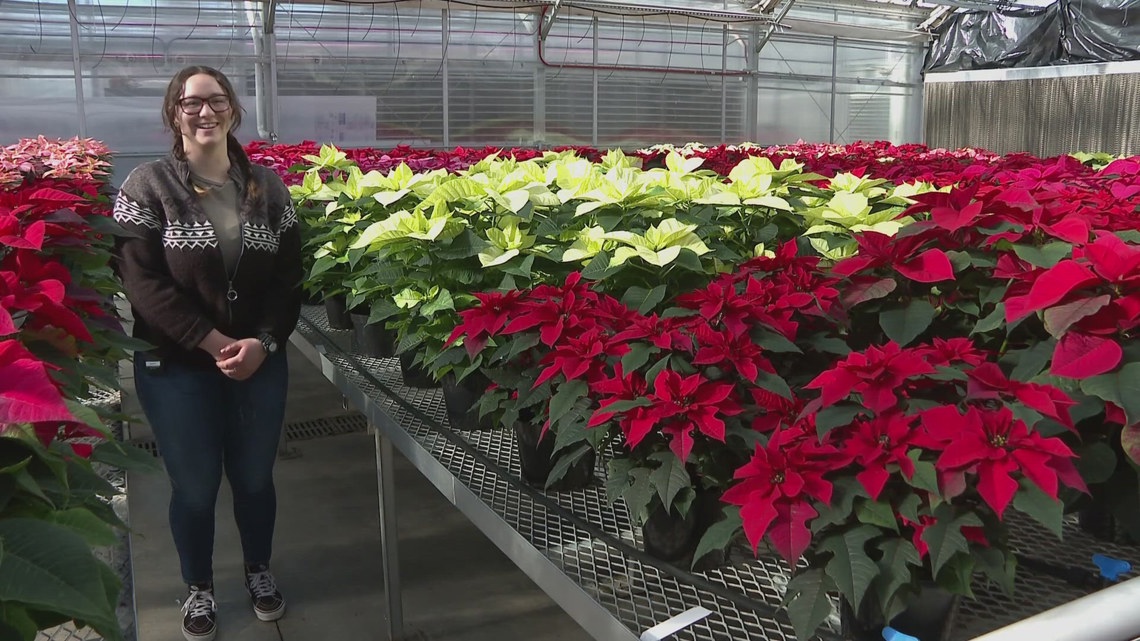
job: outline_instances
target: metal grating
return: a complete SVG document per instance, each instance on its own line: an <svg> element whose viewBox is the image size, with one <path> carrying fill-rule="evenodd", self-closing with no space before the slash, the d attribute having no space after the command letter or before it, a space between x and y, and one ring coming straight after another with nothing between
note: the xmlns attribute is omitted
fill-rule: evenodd
<svg viewBox="0 0 1140 641"><path fill-rule="evenodd" d="M346 415L286 423L284 427L285 438L287 442L298 441L367 431L368 425L366 417L358 413L352 413ZM156 441L152 438L132 440L132 444L143 449L156 457L161 457Z"/></svg>
<svg viewBox="0 0 1140 641"><path fill-rule="evenodd" d="M781 560L762 551L758 558L732 556L732 563L717 570L691 575L639 553L640 535L620 505L610 507L600 484L570 492L546 493L522 483L513 435L507 431L466 432L449 430L441 391L404 387L397 359L373 359L352 354L351 331L329 330L322 308L305 307L298 331L305 339L324 348L325 358L472 492L630 630L639 632L699 604L715 614L675 636L685 640L796 639L784 615L776 612L791 574ZM981 582L975 586L976 600L963 600L954 641L963 641L1085 595L1088 591L1047 574L1019 571L1016 594L1012 598ZM1092 570L1091 555L1096 551L1134 562L1140 561L1140 548L1103 544L1084 535L1071 519L1065 523L1063 544L1041 526L1023 519L1015 522L1013 536L1017 550L1043 562ZM824 633L835 639L839 619L833 615ZM605 476L601 462L595 472L600 482Z"/></svg>

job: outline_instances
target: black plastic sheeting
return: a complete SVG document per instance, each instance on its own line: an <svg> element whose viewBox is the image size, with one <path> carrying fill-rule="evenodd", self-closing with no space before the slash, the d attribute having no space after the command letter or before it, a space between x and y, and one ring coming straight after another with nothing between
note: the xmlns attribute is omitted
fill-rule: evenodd
<svg viewBox="0 0 1140 641"><path fill-rule="evenodd" d="M996 11L961 11L938 27L937 36L929 51L925 71L954 71L978 69L1024 67L1140 59L1140 0L1060 0L1051 6L1038 8L1007 8Z"/></svg>

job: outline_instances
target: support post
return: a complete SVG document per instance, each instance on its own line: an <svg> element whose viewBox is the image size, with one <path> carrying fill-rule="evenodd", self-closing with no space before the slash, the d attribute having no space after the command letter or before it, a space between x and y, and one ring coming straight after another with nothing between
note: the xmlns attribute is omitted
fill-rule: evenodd
<svg viewBox="0 0 1140 641"><path fill-rule="evenodd" d="M449 10L445 8L441 10L441 30L442 52L441 70L442 82L442 94L441 99L443 134L443 147L450 148L450 119L449 86L448 50L449 46Z"/></svg>
<svg viewBox="0 0 1140 641"><path fill-rule="evenodd" d="M393 641L402 638L404 631L401 590L399 572L398 537L394 475L393 470L393 452L391 440L382 435L382 430L376 428L375 437L377 460L377 472L380 534L382 547L383 579L388 611L388 638Z"/></svg>
<svg viewBox="0 0 1140 641"><path fill-rule="evenodd" d="M71 38L72 57L77 109L78 137L87 138L85 106L85 98L83 84L83 76L80 52L80 43L76 0L68 0L69 19Z"/></svg>
<svg viewBox="0 0 1140 641"><path fill-rule="evenodd" d="M599 62L599 49L600 43L599 24L599 20L596 14L592 17L592 67L592 119L591 142L592 146L597 147L599 143L599 72L598 66Z"/></svg>
<svg viewBox="0 0 1140 641"><path fill-rule="evenodd" d="M746 122L745 133L748 141L762 144L766 141L759 141L759 52L760 48L758 44L760 36L759 26L754 24L749 29L750 42L754 45L752 54L748 59L748 66L750 73L748 77L748 88L745 113Z"/></svg>

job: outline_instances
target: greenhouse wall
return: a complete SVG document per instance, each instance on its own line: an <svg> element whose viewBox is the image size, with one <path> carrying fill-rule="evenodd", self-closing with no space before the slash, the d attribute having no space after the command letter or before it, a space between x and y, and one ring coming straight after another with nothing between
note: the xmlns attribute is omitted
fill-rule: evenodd
<svg viewBox="0 0 1140 641"><path fill-rule="evenodd" d="M333 142L345 146L547 146L573 144L628 148L658 143L733 143L848 142L871 139L910 142L922 140L921 71L926 41L905 36L916 21L797 4L788 16L807 24L834 25L836 36L777 31L755 55L767 28L757 23L720 21L685 15L561 12L543 39L539 34L547 9L508 10L471 3L276 3L268 41L263 2L162 1L118 0L71 0L9 0L0 4L0 138L84 135L104 140L122 159L153 157L169 147L169 136L160 129L159 106L168 78L186 64L201 63L219 67L233 79L247 113L238 138ZM276 113L255 109L260 61L270 71L260 90ZM858 37L858 26L904 35L895 42Z"/></svg>
<svg viewBox="0 0 1140 641"><path fill-rule="evenodd" d="M1049 67L984 70L927 74L925 89L926 142L932 146L954 148L967 146L984 148L999 153L1025 152L1044 157L1077 152L1101 152L1130 155L1140 153L1140 61Z"/></svg>

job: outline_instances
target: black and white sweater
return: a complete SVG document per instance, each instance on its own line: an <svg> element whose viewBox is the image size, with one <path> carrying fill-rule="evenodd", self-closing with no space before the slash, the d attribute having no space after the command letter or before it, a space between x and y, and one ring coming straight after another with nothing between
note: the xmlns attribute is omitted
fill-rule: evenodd
<svg viewBox="0 0 1140 641"><path fill-rule="evenodd" d="M192 183L188 164L172 156L140 165L129 174L118 193L113 212L114 219L133 235L117 239L114 265L132 309L135 337L157 346L159 355L171 360L213 368L213 358L197 347L213 328L237 340L269 332L283 346L294 329L300 313L302 280L301 245L296 215L287 189L279 177L267 168L253 164L251 180L244 183L239 209L243 250L231 277L227 274L217 237ZM231 173L243 183L235 165Z"/></svg>

